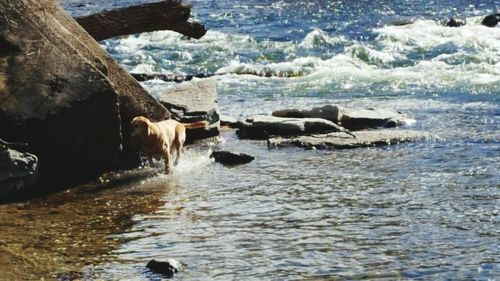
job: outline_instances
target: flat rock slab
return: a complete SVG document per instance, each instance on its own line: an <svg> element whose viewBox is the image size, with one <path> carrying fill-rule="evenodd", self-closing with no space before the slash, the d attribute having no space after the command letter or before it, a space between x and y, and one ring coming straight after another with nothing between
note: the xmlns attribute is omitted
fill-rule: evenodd
<svg viewBox="0 0 500 281"><path fill-rule="evenodd" d="M272 115L276 117L301 118L320 118L328 120L340 125L349 130L360 130L364 129L385 127L389 128L414 124L415 120L408 117L404 114L395 110L370 108L364 109L350 109L341 107L337 105L328 104L323 106L310 109L286 109L274 111Z"/></svg>
<svg viewBox="0 0 500 281"><path fill-rule="evenodd" d="M273 111L272 115L276 117L301 118L320 118L328 120L338 124L341 118L343 113L343 109L336 105L326 105L319 107L315 107L309 110L305 109L306 110L296 109L288 109Z"/></svg>
<svg viewBox="0 0 500 281"><path fill-rule="evenodd" d="M348 110L346 109L343 113L340 120L340 124L344 127L350 130L358 130L370 128L386 127L390 128L400 126L409 125L415 123L415 120L410 118L403 114L399 112L394 110L384 109L380 109L368 108L370 109Z"/></svg>
<svg viewBox="0 0 500 281"><path fill-rule="evenodd" d="M191 142L198 139L210 138L219 135L220 131L220 115L218 107L216 84L214 80L197 80L180 84L173 89L160 94L159 101L163 105L169 110L174 119L178 120L183 123L188 123L198 121L208 121L210 126L207 128L187 130L187 141Z"/></svg>
<svg viewBox="0 0 500 281"><path fill-rule="evenodd" d="M412 142L432 138L431 134L427 132L416 131L412 130L398 130L385 129L381 130L372 130L352 132L356 137L340 132L307 136L302 136L286 138L280 137L270 138L268 141L268 147L301 147L309 149L346 149L362 147L366 147L397 144L408 142Z"/></svg>
<svg viewBox="0 0 500 281"><path fill-rule="evenodd" d="M319 118L291 118L262 115L258 115L245 120L249 123L241 128L237 133L240 138L267 139L269 135L280 136L303 135L318 133L341 132L346 131L344 128L328 120Z"/></svg>

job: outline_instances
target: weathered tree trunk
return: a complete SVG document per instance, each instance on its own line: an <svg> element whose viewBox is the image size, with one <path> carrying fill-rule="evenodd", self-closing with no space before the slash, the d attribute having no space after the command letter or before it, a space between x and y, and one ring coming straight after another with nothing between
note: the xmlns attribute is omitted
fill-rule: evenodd
<svg viewBox="0 0 500 281"><path fill-rule="evenodd" d="M104 171L116 168L123 157L132 151L129 131L131 118L138 115L144 115L154 120L169 118L168 111L152 97L124 70L116 63L84 29L53 0L0 0L0 138L10 142L21 142L30 144L28 151L38 156L40 179L43 186L42 191L52 190L86 180L94 178Z"/></svg>
<svg viewBox="0 0 500 281"><path fill-rule="evenodd" d="M170 30L178 32L184 35L198 39L205 35L206 31L203 25L196 23L188 22L191 7L178 0L168 0L155 3L151 3L114 10L83 17L76 18L77 22L93 37L98 41L118 36L144 32L149 32L159 30Z"/></svg>

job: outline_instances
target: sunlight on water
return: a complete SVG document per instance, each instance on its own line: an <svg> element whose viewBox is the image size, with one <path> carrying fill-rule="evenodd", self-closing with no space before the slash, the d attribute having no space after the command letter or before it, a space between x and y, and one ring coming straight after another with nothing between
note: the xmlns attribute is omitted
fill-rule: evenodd
<svg viewBox="0 0 500 281"><path fill-rule="evenodd" d="M281 1L193 0L193 18L207 25L209 31L201 40L193 40L168 31L158 31L103 41L101 45L130 72L176 74L217 73L211 79L216 82L221 113L242 120L250 116L287 108L303 109L334 103L352 109L371 107L402 111L415 121L410 128L429 132L437 136L418 143L335 151L304 150L296 148L268 149L264 141L238 140L232 131L224 133L222 142L211 146L198 146L187 149L171 175L163 175L160 162L155 169L147 168L103 176L100 181L31 202L0 206L2 239L0 263L16 265L16 257L24 262L6 273L22 271L25 279L41 276L54 279L62 272L77 271L87 280L160 280L144 267L150 259L174 258L187 265L178 277L184 280L356 280L361 279L494 280L500 276L500 184L500 43L500 27L488 28L478 24L483 16L498 11L498 1ZM78 15L144 1L140 0L114 1L61 0L71 13ZM239 166L224 166L209 159L210 152L217 148L256 156L253 162ZM152 80L141 83L154 95L175 87L174 83ZM446 28L440 23L449 17L466 19L467 25L459 28Z"/></svg>
<svg viewBox="0 0 500 281"><path fill-rule="evenodd" d="M409 90L426 92L441 89L445 90L452 89L461 90L469 88L470 93L487 93L500 90L500 50L496 43L500 38L500 28L493 29L472 23L459 29L447 28L439 25L435 21L418 20L414 23L403 26L389 26L373 29L378 36L371 42L361 42L340 36L330 36L321 30L312 30L301 42L272 42L267 40L259 41L248 36L228 35L215 31L209 31L205 37L196 42L185 40L172 32L164 31L150 33L118 40L106 41L105 46L110 52L128 58L122 61L132 72L143 73L184 73L182 69L195 73L239 74L251 73L299 78L282 81L281 87L294 87L295 90L322 87L324 91L343 92L400 92ZM317 54L326 44L329 50L325 53ZM240 76L239 80L254 79ZM468 22L478 21L475 17ZM342 50L335 51L340 46Z"/></svg>

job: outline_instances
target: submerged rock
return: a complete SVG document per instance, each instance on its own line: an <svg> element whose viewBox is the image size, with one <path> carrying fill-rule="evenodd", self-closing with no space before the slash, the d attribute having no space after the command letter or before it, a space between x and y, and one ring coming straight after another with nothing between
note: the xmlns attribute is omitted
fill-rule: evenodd
<svg viewBox="0 0 500 281"><path fill-rule="evenodd" d="M183 267L181 263L173 259L169 259L166 261L157 261L153 259L148 262L146 266L149 269L153 272L158 274L162 274L168 278L172 278L175 274L181 271Z"/></svg>
<svg viewBox="0 0 500 281"><path fill-rule="evenodd" d="M194 129L186 131L187 142L191 143L195 140L214 137L220 135L220 116L218 106L216 86L215 82L211 80L201 80L183 83L177 86L172 90L167 91L161 94L159 98L161 104L165 106L170 112L173 118L183 123L188 123L198 121L208 121L210 126L206 128Z"/></svg>
<svg viewBox="0 0 500 281"><path fill-rule="evenodd" d="M466 24L464 20L457 19L459 20L452 18L448 18L444 23L445 26L450 27L457 27L464 26Z"/></svg>
<svg viewBox="0 0 500 281"><path fill-rule="evenodd" d="M268 141L268 147L301 147L309 149L344 149L375 146L397 144L399 143L410 142L426 139L432 137L430 133L410 130L396 130L384 129L382 130L377 130L359 131L353 132L356 137L355 138L345 133L340 132L307 136L289 137L290 138L280 137L270 138Z"/></svg>
<svg viewBox="0 0 500 281"><path fill-rule="evenodd" d="M400 126L413 124L416 120L410 118L399 112L393 110L383 109L377 109L369 108L371 109L351 110L346 110L341 118L341 125L345 128L351 130L358 130L372 128L384 127L388 128Z"/></svg>
<svg viewBox="0 0 500 281"><path fill-rule="evenodd" d="M5 202L19 199L25 197L27 197L34 188L38 178L38 158L34 155L26 152L22 152L8 147L4 142L0 140L0 202Z"/></svg>
<svg viewBox="0 0 500 281"><path fill-rule="evenodd" d="M320 118L328 120L338 124L340 120L342 115L343 109L336 105L324 105L326 106L312 108L311 110L289 109L275 111L271 114L276 117L301 118Z"/></svg>
<svg viewBox="0 0 500 281"><path fill-rule="evenodd" d="M270 135L281 136L304 135L317 133L340 132L348 132L346 129L328 120L319 118L288 118L262 115L258 115L251 118L247 119L248 124L238 130L237 134L240 138L263 139L267 139Z"/></svg>
<svg viewBox="0 0 500 281"><path fill-rule="evenodd" d="M66 272L58 274L58 281L72 281L85 280L85 277L83 273L76 271L68 271L70 272Z"/></svg>
<svg viewBox="0 0 500 281"><path fill-rule="evenodd" d="M210 158L214 158L216 162L226 165L232 165L245 164L250 162L254 160L256 158L254 157L246 154L240 153L234 153L227 151L213 151L210 156Z"/></svg>

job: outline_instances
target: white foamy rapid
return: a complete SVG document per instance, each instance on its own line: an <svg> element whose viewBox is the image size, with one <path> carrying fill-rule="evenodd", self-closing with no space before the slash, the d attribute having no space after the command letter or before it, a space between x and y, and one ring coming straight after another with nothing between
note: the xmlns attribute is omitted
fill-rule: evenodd
<svg viewBox="0 0 500 281"><path fill-rule="evenodd" d="M241 74L237 78L231 75L218 79L219 84L234 84L236 80L241 82L246 80L254 81L256 76L288 77L285 82L274 81L290 91L315 90L319 92L335 92L339 91L362 92L424 92L428 90L451 91L458 90L470 93L483 93L498 92L500 88L500 28L488 28L479 24L480 18L467 18L467 25L459 28L449 28L431 20L418 20L411 24L400 26L386 26L374 29L375 39L371 41L358 41L349 39L342 35L330 35L319 29L312 30L301 42L278 42L266 40L258 41L249 36L210 31L201 40L189 40L173 32L163 31L142 34L104 42L104 47L118 59L125 58L120 61L130 72L141 73L190 74L200 73ZM160 89L165 84L148 82L145 86Z"/></svg>
<svg viewBox="0 0 500 281"><path fill-rule="evenodd" d="M470 89L471 93L499 91L500 83L500 28L490 28L475 24L459 28L449 28L428 20L420 20L405 26L387 26L374 30L379 34L373 43L361 42L352 42L345 47L343 52L326 59L315 57L301 57L289 61L276 63L247 63L232 61L229 65L218 70L219 73L271 73L278 76L284 73L290 76L303 76L289 82L303 85L330 85L332 89L348 90L354 87L358 90L369 91L375 89L391 91L405 90L446 89ZM317 31L313 31L298 46L311 46L311 40L329 41L324 39L310 39L319 35ZM324 32L320 37L325 38Z"/></svg>

